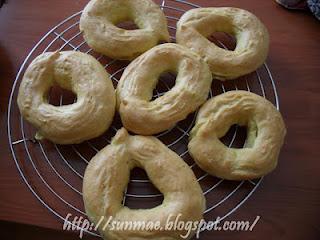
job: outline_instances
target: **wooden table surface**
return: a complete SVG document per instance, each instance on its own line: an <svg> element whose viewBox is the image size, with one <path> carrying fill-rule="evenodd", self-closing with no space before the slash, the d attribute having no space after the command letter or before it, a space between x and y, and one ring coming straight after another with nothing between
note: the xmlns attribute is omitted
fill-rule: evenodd
<svg viewBox="0 0 320 240"><path fill-rule="evenodd" d="M261 219L253 231L249 233L233 232L216 232L212 235L221 239L301 239L315 240L320 238L320 225L319 221L320 209L320 156L319 152L320 142L320 30L320 22L307 13L286 11L271 0L258 1L250 0L199 0L193 1L203 6L231 6L243 8L251 11L259 17L268 27L271 37L271 46L268 63L276 80L280 98L281 110L288 129L288 134L280 156L280 160L278 168L264 179L263 183L253 195L230 219L234 220L253 219L260 214ZM24 239L31 236L35 239L49 239L59 237L66 239L75 239L76 235L62 232L62 223L38 202L27 188L17 171L8 145L7 128L7 113L8 99L12 84L19 67L34 44L53 26L58 22L83 8L87 1L81 0L59 0L51 1L31 0L25 1L9 0L0 10L0 107L1 112L0 119L1 133L0 144L0 229L5 239Z"/></svg>

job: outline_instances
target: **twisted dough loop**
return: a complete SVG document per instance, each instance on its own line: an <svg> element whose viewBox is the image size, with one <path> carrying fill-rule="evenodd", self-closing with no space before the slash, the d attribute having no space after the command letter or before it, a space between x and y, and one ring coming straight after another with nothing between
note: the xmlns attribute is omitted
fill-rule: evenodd
<svg viewBox="0 0 320 240"><path fill-rule="evenodd" d="M39 56L31 63L26 72L21 83L17 100L20 111L23 117L38 129L37 137L41 138L45 138L60 144L68 144L79 143L85 140L99 136L110 126L115 112L115 94L113 86L108 74L98 61L91 56L83 53L70 51L65 52L45 53ZM74 92L77 96L77 101L70 105L58 106L54 106L48 103L47 95L51 87L57 84L63 88Z"/></svg>
<svg viewBox="0 0 320 240"><path fill-rule="evenodd" d="M167 21L165 16L158 6L151 0L91 0L85 8L80 19L80 30L83 32L84 38L91 48L98 52L115 59L126 59L130 60L158 44L161 41L169 41L170 39L169 33L167 27ZM132 30L126 30L118 27L115 25L128 20L133 20L140 29Z"/></svg>
<svg viewBox="0 0 320 240"><path fill-rule="evenodd" d="M188 147L191 155L200 167L212 175L222 178L232 180L252 179L260 177L270 172L276 167L279 153L286 133L286 129L281 115L271 103L265 99L255 94L244 91L231 91L213 98L203 105L199 112L195 126L192 130ZM247 138L244 148L240 149L229 148L222 143L219 139L224 136L232 124L236 124L248 127Z"/></svg>
<svg viewBox="0 0 320 240"><path fill-rule="evenodd" d="M158 133L172 127L178 122L186 118L188 114L196 110L202 104L206 101L210 89L212 78L208 65L198 55L179 45L169 43L160 45L148 51L132 62L125 70L119 82L117 89L117 104L123 124L127 129L136 133L144 135L149 135ZM159 76L164 72L177 72L176 84L172 89L153 101L151 101L153 90L157 83Z"/></svg>
<svg viewBox="0 0 320 240"><path fill-rule="evenodd" d="M100 151L90 162L85 172L83 186L83 195L86 212L92 221L96 224L103 215L106 222L111 215L114 220L122 222L132 222L134 221L147 223L150 222L154 223L159 221L164 230L166 221L171 214L173 220L181 213L180 221L201 221L205 207L205 200L201 188L189 166L177 155L154 137L130 136L124 128L118 131L111 144ZM129 182L130 172L134 167L144 168L151 181L164 195L164 199L161 205L151 209L144 209L134 210L122 205L123 193L126 187ZM122 239L147 239L160 240L165 239L170 240L181 239L179 235L184 233L175 230L169 231L136 231L130 230L113 231L109 226L103 231L100 226L99 230L105 239L115 240ZM99 225L104 226L105 222Z"/></svg>
<svg viewBox="0 0 320 240"><path fill-rule="evenodd" d="M260 20L251 13L245 10L236 8L222 7L224 8L205 8L193 9L187 12L182 16L177 25L177 43L185 46L193 50L201 55L206 60L210 67L212 73L215 78L221 80L233 79L252 72L262 65L267 56L269 47L269 35L267 30ZM234 36L237 40L237 45L234 51L231 51L220 48L206 38L216 32L224 32Z"/></svg>

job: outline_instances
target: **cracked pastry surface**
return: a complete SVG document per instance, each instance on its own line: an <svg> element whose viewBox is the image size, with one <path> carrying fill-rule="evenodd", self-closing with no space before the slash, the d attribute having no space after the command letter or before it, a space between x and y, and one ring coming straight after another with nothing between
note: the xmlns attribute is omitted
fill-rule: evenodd
<svg viewBox="0 0 320 240"><path fill-rule="evenodd" d="M196 123L191 132L188 148L191 155L199 166L205 171L214 176L230 180L244 180L258 178L272 171L276 167L280 150L283 144L286 133L286 128L281 115L271 102L260 96L246 91L231 91L212 98L202 106L197 117ZM243 149L228 148L219 139L224 136L232 125L236 124L243 126L247 126L247 138Z"/></svg>
<svg viewBox="0 0 320 240"><path fill-rule="evenodd" d="M91 0L85 8L81 16L80 23L80 29L83 33L84 38L88 44L92 49L109 57L116 59L131 60L158 44L161 41L169 42L170 38L167 26L167 21L165 16L158 5L151 0ZM132 20L140 29L129 30L123 29L116 26L118 23Z"/></svg>
<svg viewBox="0 0 320 240"><path fill-rule="evenodd" d="M175 220L180 213L180 221L184 222L191 221L199 221L203 219L203 215L206 205L202 190L193 172L187 164L175 153L168 148L160 141L156 138L151 136L130 136L126 130L123 128L117 132L110 145L100 151L90 162L85 172L83 186L83 198L86 212L93 223L97 224L103 215L104 219L100 226L104 225L111 215L115 221L123 222L127 221L132 222L160 222L160 227L165 228L165 225L170 216ZM136 167L143 168L151 181L165 197L161 205L150 209L130 209L122 204L124 191L130 180L130 171ZM172 229L167 231L147 230L134 231L129 229L125 230L115 231L109 225L103 231L102 226L98 229L105 239L115 240L126 239L137 239L170 240L183 239L180 235L185 235L187 232ZM191 233L188 239L192 237Z"/></svg>
<svg viewBox="0 0 320 240"><path fill-rule="evenodd" d="M269 49L269 35L267 29L257 17L248 11L242 9L227 7L222 7L216 8L200 8L187 11L180 19L177 24L177 43L185 46L201 55L209 65L214 78L222 80L234 79L254 71L263 64L267 57ZM235 37L237 41L236 48L232 51L223 49L206 39L216 32L225 32Z"/></svg>
<svg viewBox="0 0 320 240"><path fill-rule="evenodd" d="M100 63L90 55L79 52L71 51L63 52L50 52L42 54L35 59L28 67L20 85L17 102L20 112L24 118L34 126L38 131L36 137L40 139L44 138L59 144L70 144L79 143L98 136L107 130L111 123L114 115L116 102L114 88L108 74ZM77 95L77 100L74 104L59 106L55 106L48 103L48 92L53 85L58 85L63 88L71 91Z"/></svg>
<svg viewBox="0 0 320 240"><path fill-rule="evenodd" d="M125 70L117 86L117 105L124 127L135 133L143 135L150 135L158 133L173 127L177 122L186 118L188 114L192 113L206 101L211 86L212 78L208 65L196 54L184 47L176 44L168 43L157 46L148 51L133 61ZM162 96L152 101L153 90L156 86L160 75L165 72L173 72L177 73L176 83L174 87L167 92Z"/></svg>

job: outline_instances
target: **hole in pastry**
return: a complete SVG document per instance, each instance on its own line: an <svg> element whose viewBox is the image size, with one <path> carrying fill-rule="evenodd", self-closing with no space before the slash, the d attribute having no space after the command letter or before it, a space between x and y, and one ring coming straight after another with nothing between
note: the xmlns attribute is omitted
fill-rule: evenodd
<svg viewBox="0 0 320 240"><path fill-rule="evenodd" d="M237 40L236 39L233 35L223 32L216 32L214 33L208 37L209 42L210 41L219 47L225 49L232 51L235 50L237 44Z"/></svg>
<svg viewBox="0 0 320 240"><path fill-rule="evenodd" d="M130 20L126 20L128 21L119 22L121 23L116 24L116 26L122 29L129 30L134 30L139 29L139 28L134 21Z"/></svg>
<svg viewBox="0 0 320 240"><path fill-rule="evenodd" d="M55 86L51 87L48 93L48 103L55 106L69 105L75 103L77 100L77 96L71 91L64 89L59 86Z"/></svg>
<svg viewBox="0 0 320 240"><path fill-rule="evenodd" d="M224 143L228 148L231 142L233 144L229 147L240 149L238 148L243 148L245 145L247 137L247 128L246 126L232 125L228 131L220 140L223 144Z"/></svg>
<svg viewBox="0 0 320 240"><path fill-rule="evenodd" d="M152 100L154 100L162 96L167 92L169 91L175 86L177 74L174 72L165 72L161 74L159 78L156 86L153 92L153 95Z"/></svg>
<svg viewBox="0 0 320 240"><path fill-rule="evenodd" d="M130 177L130 181L127 188L127 194L130 194L126 198L125 205L126 206L131 209L150 209L158 206L162 204L163 200L163 195L159 196L152 196L155 195L159 195L161 194L157 188L151 183L145 171L143 169L139 168L134 168L131 172ZM147 195L153 195L150 197L146 197L142 198L130 196L131 193L133 195L140 195L138 196ZM134 182L134 180L137 180L148 181L150 182Z"/></svg>

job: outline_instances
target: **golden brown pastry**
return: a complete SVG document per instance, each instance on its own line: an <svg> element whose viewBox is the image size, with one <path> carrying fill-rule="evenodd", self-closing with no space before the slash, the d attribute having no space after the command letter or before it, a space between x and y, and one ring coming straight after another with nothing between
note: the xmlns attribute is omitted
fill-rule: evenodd
<svg viewBox="0 0 320 240"><path fill-rule="evenodd" d="M80 29L83 33L84 38L90 47L97 52L98 52L115 59L126 59L130 60L158 44L161 41L169 41L170 37L167 27L167 21L165 16L159 7L151 0L91 0L85 8L80 19ZM127 21L132 19L139 28L134 30L126 30L118 27L115 25Z"/></svg>
<svg viewBox="0 0 320 240"><path fill-rule="evenodd" d="M273 104L258 95L244 91L231 91L226 93L219 95L211 99L201 107L194 127L191 132L190 141L188 146L190 154L201 168L212 175L222 178L232 180L237 180L252 179L260 177L270 172L276 167L279 153L282 146L286 133L286 129L281 115L273 105ZM247 126L247 138L243 149L227 148L219 139L225 135L229 129L234 123L243 126Z"/></svg>
<svg viewBox="0 0 320 240"><path fill-rule="evenodd" d="M83 53L70 51L64 52L54 52L45 53L37 57L29 66L22 80L19 90L17 102L22 116L38 130L36 137L39 139L45 138L59 144L68 144L79 143L85 140L97 137L107 130L111 123L115 112L115 94L113 86L108 74L100 63L96 59L89 55ZM55 106L49 104L47 94L51 87L56 84L67 90L74 92L77 96L77 101L71 105Z"/></svg>
<svg viewBox="0 0 320 240"><path fill-rule="evenodd" d="M206 101L211 86L212 78L208 65L196 54L181 45L166 43L158 46L148 51L133 61L125 70L119 82L117 89L117 104L123 124L127 129L138 134L147 135L156 134L172 127L178 122L186 118L188 114L194 111ZM163 72L177 72L176 85L162 96L152 101L150 101L159 77Z"/></svg>
<svg viewBox="0 0 320 240"><path fill-rule="evenodd" d="M163 230L168 220L176 219L181 214L180 221L185 222L190 221L194 222L202 220L205 207L205 200L201 188L189 166L176 154L165 146L156 137L130 136L124 128L117 132L110 145L101 150L90 162L85 172L83 186L83 198L86 212L93 223L97 224L104 216L103 220L99 225L99 230L104 239L113 240L127 239L128 240L133 239L172 240L181 239L180 234L187 234L183 231L173 230L163 231L149 230L134 231L129 229L118 231L112 230L112 226L110 223L103 231L103 227L111 216L113 220L120 222L160 222L160 226ZM136 167L144 168L151 181L164 195L164 199L162 204L152 209L130 209L122 204L124 191L130 179L130 170Z"/></svg>
<svg viewBox="0 0 320 240"><path fill-rule="evenodd" d="M177 43L185 46L191 49L201 55L209 65L212 73L215 78L221 80L233 79L252 72L262 65L267 58L269 46L269 38L268 31L259 19L251 13L242 9L226 7L220 8L203 8L193 9L187 12L182 16L177 25ZM206 39L216 32L224 32L234 36L237 40L237 44L234 51L223 49Z"/></svg>

